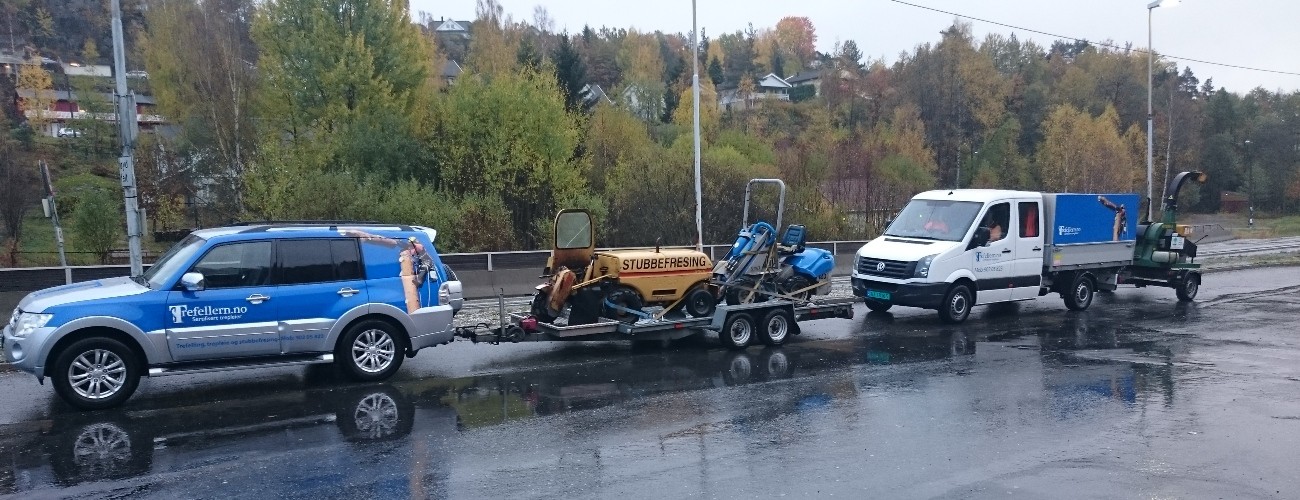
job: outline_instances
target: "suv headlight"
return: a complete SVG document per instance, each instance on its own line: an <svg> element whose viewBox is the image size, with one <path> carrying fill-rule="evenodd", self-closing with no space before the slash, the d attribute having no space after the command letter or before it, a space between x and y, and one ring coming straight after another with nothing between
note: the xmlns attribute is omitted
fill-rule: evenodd
<svg viewBox="0 0 1300 500"><path fill-rule="evenodd" d="M937 255L938 254L927 256L919 260L914 272L914 277L927 279L932 262Z"/></svg>
<svg viewBox="0 0 1300 500"><path fill-rule="evenodd" d="M37 329L43 327L53 318L53 314L38 314L34 313L20 312L13 322L12 336L16 338L24 338L29 335Z"/></svg>

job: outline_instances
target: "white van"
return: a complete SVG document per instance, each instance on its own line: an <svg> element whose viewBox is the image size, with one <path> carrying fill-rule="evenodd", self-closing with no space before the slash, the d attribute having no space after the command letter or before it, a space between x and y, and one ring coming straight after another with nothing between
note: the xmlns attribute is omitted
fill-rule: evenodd
<svg viewBox="0 0 1300 500"><path fill-rule="evenodd" d="M1070 310L1087 309L1096 289L1115 290L1119 271L1132 262L1137 230L1136 212L1139 197L1135 194L1060 194L1003 190L964 189L928 191L915 196L890 224L884 234L859 249L851 279L854 291L873 311L885 311L895 305L935 309L946 322L957 323L966 320L972 306L1033 299L1051 292L1060 292Z"/></svg>

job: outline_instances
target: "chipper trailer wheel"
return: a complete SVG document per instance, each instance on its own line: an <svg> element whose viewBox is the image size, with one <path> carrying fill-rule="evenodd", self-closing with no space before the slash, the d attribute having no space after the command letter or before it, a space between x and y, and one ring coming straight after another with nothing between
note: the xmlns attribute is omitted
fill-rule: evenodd
<svg viewBox="0 0 1300 500"><path fill-rule="evenodd" d="M1201 278L1199 273L1188 273L1181 282L1175 289L1178 300L1184 302L1188 302L1194 300L1198 292Z"/></svg>

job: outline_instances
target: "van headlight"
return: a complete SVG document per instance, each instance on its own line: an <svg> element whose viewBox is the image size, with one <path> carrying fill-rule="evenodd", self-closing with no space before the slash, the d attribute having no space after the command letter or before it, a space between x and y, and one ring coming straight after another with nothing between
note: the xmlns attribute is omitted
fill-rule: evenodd
<svg viewBox="0 0 1300 500"><path fill-rule="evenodd" d="M927 256L919 260L915 269L914 277L927 279L932 262L937 255L938 254Z"/></svg>
<svg viewBox="0 0 1300 500"><path fill-rule="evenodd" d="M53 314L39 314L35 313L19 312L13 323L12 336L16 338L24 338L29 335L37 329L43 327L53 318Z"/></svg>

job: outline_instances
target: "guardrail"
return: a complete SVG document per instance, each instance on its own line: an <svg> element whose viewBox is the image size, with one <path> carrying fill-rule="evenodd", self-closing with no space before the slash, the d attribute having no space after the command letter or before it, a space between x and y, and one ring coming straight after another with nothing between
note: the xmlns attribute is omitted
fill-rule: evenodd
<svg viewBox="0 0 1300 500"><path fill-rule="evenodd" d="M101 265L97 266L42 267L20 268L0 268L0 292L16 292L33 291L64 284L127 275L130 265ZM549 256L550 251L503 251L505 252L451 253L441 255L442 262L457 271L486 271L535 269L540 272ZM854 253L867 241L830 241L807 243L806 247L826 249L837 255ZM714 260L725 254L730 245L706 245L704 251ZM600 249L607 250L653 249L653 247L636 247L632 248ZM665 246L661 248L694 248L687 246Z"/></svg>
<svg viewBox="0 0 1300 500"><path fill-rule="evenodd" d="M494 271L498 269L523 269L536 268L540 270L545 264L551 251L505 251L503 252L457 253L440 254L443 263L458 271L467 270ZM810 242L805 245L810 248L821 248L830 251L835 255L854 252L868 241L842 241ZM729 249L731 245L704 245L704 252L715 261ZM651 249L655 247L622 247L620 248L599 248L598 251L611 250L642 250ZM695 248L692 246L664 246L660 248Z"/></svg>

